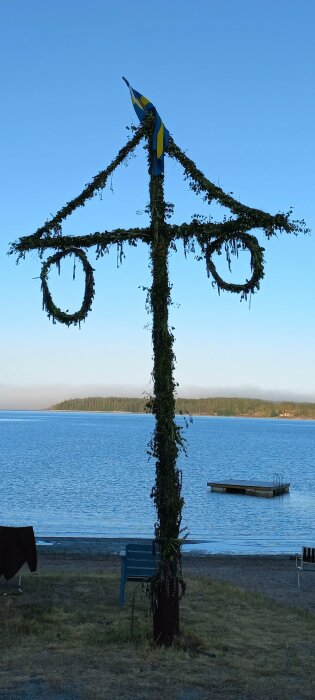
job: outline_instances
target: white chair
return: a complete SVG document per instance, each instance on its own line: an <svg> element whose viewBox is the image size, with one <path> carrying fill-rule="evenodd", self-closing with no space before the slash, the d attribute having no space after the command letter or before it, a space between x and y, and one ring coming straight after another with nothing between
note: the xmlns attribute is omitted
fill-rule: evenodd
<svg viewBox="0 0 315 700"><path fill-rule="evenodd" d="M298 588L301 588L300 583L301 583L300 579L302 571L305 572L311 572L315 573L315 547L307 547L303 546L302 549L301 554L296 554L296 566L298 578Z"/></svg>

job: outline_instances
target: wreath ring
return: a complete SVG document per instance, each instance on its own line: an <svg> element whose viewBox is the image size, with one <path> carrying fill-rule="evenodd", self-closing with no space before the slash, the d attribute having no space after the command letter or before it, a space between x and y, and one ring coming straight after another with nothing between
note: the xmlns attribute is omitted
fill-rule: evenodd
<svg viewBox="0 0 315 700"><path fill-rule="evenodd" d="M88 260L86 253L80 249L75 247L71 247L56 253L47 259L43 264L40 276L43 295L43 307L46 311L49 317L53 317L54 322L57 320L67 325L77 324L84 320L91 308L94 295L94 280L93 269ZM63 311L54 304L48 285L48 276L50 269L53 264L59 264L61 260L69 255L73 255L80 259L82 264L85 275L85 288L83 301L79 310L71 314Z"/></svg>
<svg viewBox="0 0 315 700"><path fill-rule="evenodd" d="M264 262L263 255L264 249L260 246L256 237L246 234L238 234L237 239L233 237L233 241L238 240L242 243L244 249L249 249L251 256L251 268L253 272L251 278L243 284L236 284L225 282L218 273L211 257L214 252L220 253L222 246L230 239L224 238L218 238L206 245L205 256L208 272L211 274L219 288L229 291L246 294L259 289L259 283L264 275Z"/></svg>

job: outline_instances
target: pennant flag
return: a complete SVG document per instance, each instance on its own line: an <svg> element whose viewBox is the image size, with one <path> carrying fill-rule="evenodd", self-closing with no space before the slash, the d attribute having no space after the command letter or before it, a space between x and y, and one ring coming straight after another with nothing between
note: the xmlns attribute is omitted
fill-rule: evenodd
<svg viewBox="0 0 315 700"><path fill-rule="evenodd" d="M132 88L126 78L124 76L123 79L129 88L132 102L136 113L141 123L149 111L153 111L155 116L155 127L153 137L153 149L154 153L153 174L156 175L160 175L164 173L164 152L168 145L169 133L165 127L155 107L148 99Z"/></svg>

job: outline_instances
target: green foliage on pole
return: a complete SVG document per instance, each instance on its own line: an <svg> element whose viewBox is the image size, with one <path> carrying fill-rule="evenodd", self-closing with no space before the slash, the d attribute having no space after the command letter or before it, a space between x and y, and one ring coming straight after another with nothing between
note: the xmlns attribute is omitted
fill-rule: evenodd
<svg viewBox="0 0 315 700"><path fill-rule="evenodd" d="M307 232L305 221L291 221L291 212L273 215L243 205L207 179L190 159L178 147L170 136L166 153L180 163L184 170L184 176L192 190L210 204L214 199L230 210L232 215L221 222L213 222L211 218L193 216L191 222L180 225L170 224L167 220L172 208L164 199L164 175L153 175L152 137L155 121L154 113L149 113L128 143L106 169L98 174L84 189L80 195L68 203L32 235L23 237L11 245L10 253L18 253L18 260L31 250L37 250L41 259L46 249L55 249L55 253L42 263L41 279L43 295L43 306L49 317L67 325L80 324L86 317L91 308L94 295L93 270L84 251L95 246L97 257L101 257L115 244L120 261L124 256L123 244L136 245L140 241L149 245L152 283L148 298L153 320L152 332L153 350L153 375L154 393L146 406L157 418L149 452L156 462L156 481L151 493L156 509L155 536L161 551L161 564L151 586L154 626L154 637L158 643L171 644L179 629L179 598L184 589L181 571L180 541L183 503L181 474L176 465L179 449L184 446L180 427L175 423L175 402L176 386L173 375L175 362L173 349L174 337L168 323L168 312L171 301L171 288L168 272L168 254L170 249L175 249L178 241L183 240L185 253L191 252L200 260L204 260L208 275L219 291L228 291L239 294L244 298L258 290L264 274L264 249L250 230L262 229L267 239L280 232L293 233ZM144 137L148 156L150 201L148 207L151 219L149 227L98 232L82 236L63 236L62 223L69 215L82 206L96 193L105 187L109 176L132 152ZM55 305L49 290L48 276L51 268L55 263L60 270L60 260L69 255L80 260L85 274L85 290L82 305L76 313L68 314ZM229 268L233 256L237 256L241 250L249 250L251 274L242 285L226 282L217 272L212 256L224 250Z"/></svg>
<svg viewBox="0 0 315 700"><path fill-rule="evenodd" d="M158 571L151 584L151 599L153 614L153 632L155 641L160 644L170 645L179 633L179 585L184 592L184 584L181 571L181 558L179 538L184 501L181 492L182 480L180 471L177 467L178 452L183 442L180 428L175 421L175 398L176 386L173 375L175 362L173 347L174 337L169 327L168 312L171 301L171 288L169 280L168 267L169 244L166 221L166 204L164 198L164 175L153 176L152 134L148 140L148 162L150 186L151 245L150 256L152 275L152 284L149 294L152 318L153 369L152 373L154 393L148 405L156 420L154 433L150 445L150 454L155 459L156 471L156 481L151 493L155 505L157 516L155 527L155 536L160 549L160 561ZM152 120L152 131L155 124Z"/></svg>

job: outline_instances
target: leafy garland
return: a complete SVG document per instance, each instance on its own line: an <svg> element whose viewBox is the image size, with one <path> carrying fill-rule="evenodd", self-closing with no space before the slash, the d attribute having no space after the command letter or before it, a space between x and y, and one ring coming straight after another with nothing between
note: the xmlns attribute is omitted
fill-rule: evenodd
<svg viewBox="0 0 315 700"><path fill-rule="evenodd" d="M90 264L84 251L77 248L71 247L56 253L52 256L43 264L40 276L42 286L43 298L43 309L45 309L49 318L55 323L57 319L69 326L72 324L79 325L81 321L85 319L91 308L95 292L94 287L94 282L93 269ZM48 274L52 265L56 264L60 273L60 261L69 255L77 257L82 263L85 276L85 290L83 302L81 308L73 314L64 312L54 304L48 286ZM73 276L75 278L75 266Z"/></svg>
<svg viewBox="0 0 315 700"><path fill-rule="evenodd" d="M38 240L46 234L49 238L52 232L57 235L62 233L62 222L79 207L85 206L87 200L92 198L94 195L105 187L109 176L113 173L116 168L123 163L132 152L144 136L145 130L143 126L140 126L129 143L121 149L116 157L107 168L96 175L91 183L87 184L81 194L69 202L61 209L57 213L51 220L45 222L43 226L37 229L32 238Z"/></svg>
<svg viewBox="0 0 315 700"><path fill-rule="evenodd" d="M238 235L238 239L232 240L232 250L233 254L237 255L240 248L249 250L251 254L251 265L252 277L243 284L239 284L227 283L221 278L216 269L211 257L214 252L220 253L224 244L229 267L231 262L229 246L229 242L221 239L216 239L210 243L207 243L203 248L205 258L207 267L208 276L212 275L219 291L224 290L230 291L236 293L241 293L245 299L248 293L252 293L259 289L260 281L264 275L263 256L263 248L260 247L256 238L243 233Z"/></svg>
<svg viewBox="0 0 315 700"><path fill-rule="evenodd" d="M181 239L184 243L185 254L191 251L195 253L197 258L205 260L207 273L219 291L224 290L240 294L243 298L259 289L260 282L264 275L264 249L260 246L256 237L247 233L252 229L262 229L267 238L282 232L298 234L308 232L304 220L298 221L290 220L292 209L286 214L281 213L271 215L263 211L245 206L226 193L219 187L211 183L170 137L167 152L170 157L176 159L184 168L184 176L192 190L210 204L213 200L230 209L235 218L230 218L219 223L215 223L202 217L194 217L191 223L176 225L165 223L164 233L170 247L176 248L176 242ZM119 260L122 260L124 243L134 246L140 241L151 244L154 233L152 226L144 228L121 229L93 233L80 236L62 236L62 222L79 207L84 206L88 200L105 187L109 177L119 165L124 162L144 137L149 144L153 115L149 115L144 122L135 132L132 138L119 152L117 156L107 168L99 173L84 189L81 194L62 207L52 219L48 220L30 236L21 237L18 241L12 244L9 253L18 253L17 263L28 251L36 249L41 258L46 249L73 252L81 259L86 275L85 293L82 305L77 312L70 314L64 312L54 304L48 286L48 275L52 262L50 257L43 265L41 275L43 295L43 306L51 319L69 325L82 323L91 308L94 295L94 285L91 265L87 267L88 263L84 250L95 246L97 258L104 255L112 245L116 245ZM229 267L231 263L231 255L238 255L240 250L248 249L251 256L251 277L242 284L235 284L225 281L218 273L212 259L213 253L220 251L224 247ZM163 198L164 219L167 215L167 205ZM152 213L152 204L151 200L148 210ZM61 258L54 258L53 262L60 262ZM196 244L201 252L196 255Z"/></svg>

